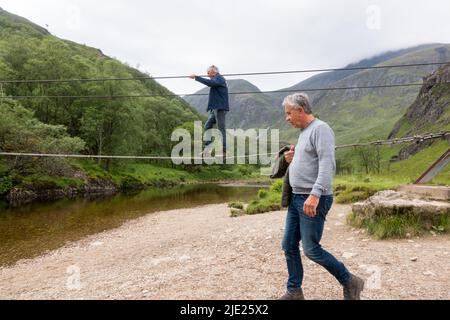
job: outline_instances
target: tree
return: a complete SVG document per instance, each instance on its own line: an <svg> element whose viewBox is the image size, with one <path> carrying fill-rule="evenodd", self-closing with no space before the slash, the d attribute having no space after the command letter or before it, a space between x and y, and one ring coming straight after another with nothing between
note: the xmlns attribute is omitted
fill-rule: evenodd
<svg viewBox="0 0 450 320"><path fill-rule="evenodd" d="M0 100L0 113L3 115L0 118L0 149L6 152L31 153L52 153L59 154L78 153L84 149L85 145L84 141L77 137L73 138L68 135L66 128L60 125L55 126L42 123L35 118L32 111L28 110L16 102L8 99ZM38 172L43 174L56 175L64 174L68 168L66 161L61 159L35 158L17 158L15 159L7 158L10 170L17 170L25 174Z"/></svg>

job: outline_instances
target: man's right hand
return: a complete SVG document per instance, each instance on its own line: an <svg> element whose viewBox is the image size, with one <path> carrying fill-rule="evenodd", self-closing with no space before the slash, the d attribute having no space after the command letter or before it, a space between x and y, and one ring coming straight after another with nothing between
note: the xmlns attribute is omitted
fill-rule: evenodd
<svg viewBox="0 0 450 320"><path fill-rule="evenodd" d="M195 79L197 76L198 75L192 74L190 76L191 79Z"/></svg>
<svg viewBox="0 0 450 320"><path fill-rule="evenodd" d="M290 150L290 151L284 153L285 160L290 164L291 164L294 158L295 152L295 146L292 146Z"/></svg>

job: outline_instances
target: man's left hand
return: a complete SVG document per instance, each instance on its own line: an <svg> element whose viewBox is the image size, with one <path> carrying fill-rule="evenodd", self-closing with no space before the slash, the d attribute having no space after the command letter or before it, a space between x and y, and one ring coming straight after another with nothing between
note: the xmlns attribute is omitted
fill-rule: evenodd
<svg viewBox="0 0 450 320"><path fill-rule="evenodd" d="M317 208L319 204L320 200L321 199L315 196L311 195L309 197L304 204L304 208L303 209L305 214L310 217L313 218L317 215Z"/></svg>
<svg viewBox="0 0 450 320"><path fill-rule="evenodd" d="M191 79L195 79L197 76L198 75L192 74L190 76Z"/></svg>

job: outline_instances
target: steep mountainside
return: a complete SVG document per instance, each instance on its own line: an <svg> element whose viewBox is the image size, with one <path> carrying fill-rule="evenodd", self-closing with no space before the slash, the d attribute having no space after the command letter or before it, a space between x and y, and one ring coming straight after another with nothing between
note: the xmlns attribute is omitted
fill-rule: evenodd
<svg viewBox="0 0 450 320"><path fill-rule="evenodd" d="M398 121L390 135L390 138L396 138L421 134L438 132L446 130L450 130L450 64L447 64L424 79L424 84L416 100L409 108L404 116ZM405 159L417 153L435 142L436 141L428 141L415 144L403 149L400 153L400 159Z"/></svg>
<svg viewBox="0 0 450 320"><path fill-rule="evenodd" d="M174 129L186 122L200 119L201 115L181 98L156 96L147 98L131 99L102 99L44 98L22 99L17 102L32 112L37 119L46 124L63 126L71 136L82 138L86 143L86 152L93 154L133 154L144 155L169 154L171 149L170 135ZM21 17L12 14L0 8L0 79L28 80L33 79L67 79L110 78L119 77L124 78L145 77L145 74L117 60L104 55L100 50L55 37L43 28ZM138 81L113 81L45 83L3 84L1 94L7 97L22 96L105 96L130 95L166 95L172 93L154 80L140 80ZM28 151L16 146L8 145L7 149L11 151ZM0 145L5 150L6 146Z"/></svg>
<svg viewBox="0 0 450 320"><path fill-rule="evenodd" d="M395 124L402 116L415 99L420 89L419 86L388 88L342 90L328 91L307 91L312 101L314 112L322 119L329 122L336 132L338 143L347 143L387 137ZM314 76L289 88L281 90L300 91L310 89L337 87L372 86L395 84L421 83L423 78L437 69L439 65L401 68L341 71L328 72ZM255 95L246 97L244 105L239 98L233 98L230 115L230 127L268 127L281 129L282 139L293 142L298 138L298 131L291 128L285 123L282 109L280 105L283 99L288 93L281 93L264 94L262 99L258 100ZM388 66L393 65L450 61L450 45L444 44L428 44L382 54L346 67ZM244 91L248 84L240 88L242 81L235 83L230 80L231 91ZM188 102L197 107L203 108L206 102L187 98ZM252 113L244 114L244 110L250 106L259 113Z"/></svg>

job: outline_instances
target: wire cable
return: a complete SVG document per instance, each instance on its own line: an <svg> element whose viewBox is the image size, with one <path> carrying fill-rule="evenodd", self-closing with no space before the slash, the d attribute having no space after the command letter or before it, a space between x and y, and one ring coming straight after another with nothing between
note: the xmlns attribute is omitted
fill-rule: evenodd
<svg viewBox="0 0 450 320"><path fill-rule="evenodd" d="M313 69L278 71L242 73L232 73L222 75L225 77L248 76L273 75L288 74L310 73L327 72L350 71L382 69L403 68L429 66L444 65L450 63L450 61L445 62L441 62L421 63L378 66L358 67L336 68ZM62 83L85 82L121 81L132 81L155 80L184 79L189 79L189 76L183 75L177 75L175 76L158 76L132 77L134 78L124 77L98 78L59 79L30 79L32 80L22 79L10 80L6 79L4 80L0 79L0 83L5 84L21 84L44 83ZM200 77L207 77L207 75L203 75Z"/></svg>
<svg viewBox="0 0 450 320"><path fill-rule="evenodd" d="M110 100L119 99L133 99L140 98L163 97L177 97L181 98L199 96L207 96L210 94L196 93L194 94L153 94L131 95L108 95L86 96L80 95L74 96L54 95L56 96L40 95L10 96L4 96L1 98L8 98L21 100L26 99L106 99ZM390 84L382 85L360 86L335 87L323 88L317 88L289 90L263 91L254 91L230 92L229 95L267 94L287 93L302 92L313 92L328 91L351 90L376 89L394 88L423 86L423 83L409 83L405 84ZM446 84L450 84L450 82L440 82L435 85Z"/></svg>
<svg viewBox="0 0 450 320"><path fill-rule="evenodd" d="M68 158L91 159L124 159L147 160L206 160L215 159L215 157L208 157L204 158L194 157L173 157L151 156L130 156L86 155L56 154L28 153L18 153L14 152L10 153L6 152L0 152L0 156L17 157L55 158ZM336 149L376 145L387 145L402 144L412 142L420 142L434 139L445 138L450 135L450 131L445 131L438 133L433 133L408 137L386 140L381 140L365 143L336 146ZM226 157L226 159L231 159L248 158L262 156L271 156L280 154L276 152L277 153L256 154L241 156Z"/></svg>

